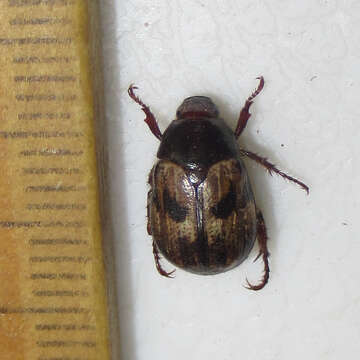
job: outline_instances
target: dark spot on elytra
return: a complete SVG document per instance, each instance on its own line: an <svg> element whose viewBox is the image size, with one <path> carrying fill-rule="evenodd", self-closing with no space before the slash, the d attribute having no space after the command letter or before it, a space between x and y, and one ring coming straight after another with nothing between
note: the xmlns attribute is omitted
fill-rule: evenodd
<svg viewBox="0 0 360 360"><path fill-rule="evenodd" d="M184 267L192 266L195 264L194 255L194 250L193 248L186 237L179 237L178 239L178 243L180 255L181 259L180 260Z"/></svg>
<svg viewBox="0 0 360 360"><path fill-rule="evenodd" d="M199 231L197 240L196 241L194 245L195 245L195 249L199 264L206 268L208 268L210 263L209 258L209 249L208 240L206 235L203 231Z"/></svg>
<svg viewBox="0 0 360 360"><path fill-rule="evenodd" d="M185 220L188 212L187 208L180 205L175 199L171 197L167 189L163 189L163 195L164 211L168 214L171 219L178 223L186 221Z"/></svg>
<svg viewBox="0 0 360 360"><path fill-rule="evenodd" d="M177 258L176 263L180 264L181 263L183 267L188 269L192 269L196 272L208 269L210 265L209 249L206 237L198 236L197 240L193 242L189 242L189 239L186 237L179 237L177 242L178 246L178 254L173 255Z"/></svg>
<svg viewBox="0 0 360 360"><path fill-rule="evenodd" d="M226 219L236 208L236 194L233 183L231 181L229 191L224 198L219 201L216 205L211 208L211 210L215 217L222 219Z"/></svg>
<svg viewBox="0 0 360 360"><path fill-rule="evenodd" d="M221 235L218 235L215 240L215 242L211 245L210 250L214 258L214 265L222 265L222 266L226 265L227 259L227 250L226 248L224 239L219 236Z"/></svg>

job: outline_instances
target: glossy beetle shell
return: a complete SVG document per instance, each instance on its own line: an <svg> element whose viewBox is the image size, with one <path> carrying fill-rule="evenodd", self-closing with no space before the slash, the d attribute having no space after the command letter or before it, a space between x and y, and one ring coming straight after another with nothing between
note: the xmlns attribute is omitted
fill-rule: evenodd
<svg viewBox="0 0 360 360"><path fill-rule="evenodd" d="M172 122L163 135L158 152L159 161L154 166L149 177L151 187L148 197L148 227L158 248L168 261L185 270L199 274L214 274L226 271L240 264L248 255L253 246L256 236L256 206L245 167L240 157L235 136L222 119L213 116L217 116L217 110L209 98L202 97L186 99L177 112L178 119Z"/></svg>
<svg viewBox="0 0 360 360"><path fill-rule="evenodd" d="M261 257L264 265L264 272L261 281L254 285L247 280L247 289L258 291L268 283L270 273L267 229L261 210L256 207L246 170L240 158L245 156L264 167L270 174L274 173L296 184L309 194L309 186L280 170L264 157L245 149L237 147L236 140L243 132L251 115L249 111L254 99L262 91L265 79L261 76L257 87L247 99L240 112L238 122L233 133L219 117L218 109L208 97L196 96L185 99L176 112L177 117L162 135L155 117L148 106L134 93L136 86L132 85L128 88L128 94L141 108L146 116L144 120L155 137L161 141L158 153L159 160L152 170L149 177L150 190L148 194L148 233L153 236L153 251L156 268L161 276L171 277L175 270L168 272L161 267L159 251L172 263L188 271L199 274L214 274L226 271L240 264L247 257L257 237L260 251L254 261Z"/></svg>

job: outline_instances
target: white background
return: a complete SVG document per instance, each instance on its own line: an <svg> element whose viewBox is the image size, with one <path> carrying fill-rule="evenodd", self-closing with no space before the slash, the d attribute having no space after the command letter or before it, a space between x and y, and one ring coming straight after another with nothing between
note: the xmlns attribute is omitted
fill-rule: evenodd
<svg viewBox="0 0 360 360"><path fill-rule="evenodd" d="M233 359L260 360L317 359L356 359L360 352L360 277L359 200L360 167L358 158L360 147L360 2L356 0L173 0L102 0L103 44L107 122L109 131L110 185L112 220L116 240L115 249L121 330L120 339L122 360ZM146 213L147 175L155 160L159 143L146 126L141 108L128 98L126 91L132 81L139 86L138 94L152 109L162 130L168 126L183 98L193 95L208 95L216 102L228 125L234 128L243 102L259 82L254 78L262 74L266 82L264 90L256 99L248 126L239 141L247 148L269 158L281 168L310 186L310 196L298 187L276 176L270 177L263 168L247 159L246 164L251 177L257 203L263 211L270 237L271 271L269 284L260 292L250 292L243 287L247 275L254 282L261 277L262 262L252 263L257 247L240 267L221 275L202 277L177 270L175 279L171 280L159 276L154 265L150 238L146 231ZM164 269L174 268L164 261Z"/></svg>

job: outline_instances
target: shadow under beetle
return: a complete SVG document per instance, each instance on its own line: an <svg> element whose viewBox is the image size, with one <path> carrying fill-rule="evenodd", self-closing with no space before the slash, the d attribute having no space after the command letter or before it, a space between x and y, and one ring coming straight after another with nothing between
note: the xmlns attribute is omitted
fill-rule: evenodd
<svg viewBox="0 0 360 360"><path fill-rule="evenodd" d="M147 211L148 218L147 231L153 238L153 253L158 273L169 278L175 270L167 272L161 267L159 251L173 264L192 273L207 275L220 273L236 267L246 259L252 248L257 237L259 245L259 253L255 261L261 256L264 263L264 276L256 286L247 282L247 288L253 290L261 290L269 280L269 269L266 226L261 211L256 205L246 169L242 160L245 156L264 166L270 174L275 173L299 185L308 193L309 189L305 184L279 170L265 158L237 146L237 139L245 128L250 115L249 109L254 99L264 87L264 80L261 76L257 89L250 95L241 111L235 131L231 130L219 116L218 109L209 97L195 96L186 98L177 110L176 117L162 135L155 118L149 108L134 93L135 86L131 85L128 90L129 96L140 105L146 116L145 120L151 131L161 141L157 156L159 160L152 169L149 175L150 190L148 194Z"/></svg>

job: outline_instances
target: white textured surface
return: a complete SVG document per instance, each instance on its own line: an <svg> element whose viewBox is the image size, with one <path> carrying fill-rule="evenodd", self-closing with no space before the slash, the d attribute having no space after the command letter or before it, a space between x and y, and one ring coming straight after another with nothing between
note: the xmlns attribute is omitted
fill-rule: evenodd
<svg viewBox="0 0 360 360"><path fill-rule="evenodd" d="M114 230L117 238L116 249L121 331L122 360L214 359L221 360L356 359L360 352L360 265L359 185L360 180L359 150L360 128L360 2L356 0L251 0L174 1L158 0L102 0L107 118L109 129L110 174ZM174 281L159 277L154 266L150 238L146 232L146 211L147 175L154 161L158 143L143 122L144 114L127 96L126 89L132 81L140 87L138 93L156 115L163 131L170 123L180 102L189 95L202 94L212 97L229 125L234 128L240 108L257 83L257 75L265 76L266 86L252 108L252 117L240 141L249 149L268 157L282 169L301 179L311 187L310 195L277 177L270 178L265 171L250 161L246 162L252 181L258 205L263 210L270 238L271 278L266 288L256 293L242 288L247 275L253 282L261 276L261 263L252 264L256 248L241 266L227 273L210 277L195 276L178 270ZM164 262L166 270L173 267Z"/></svg>

